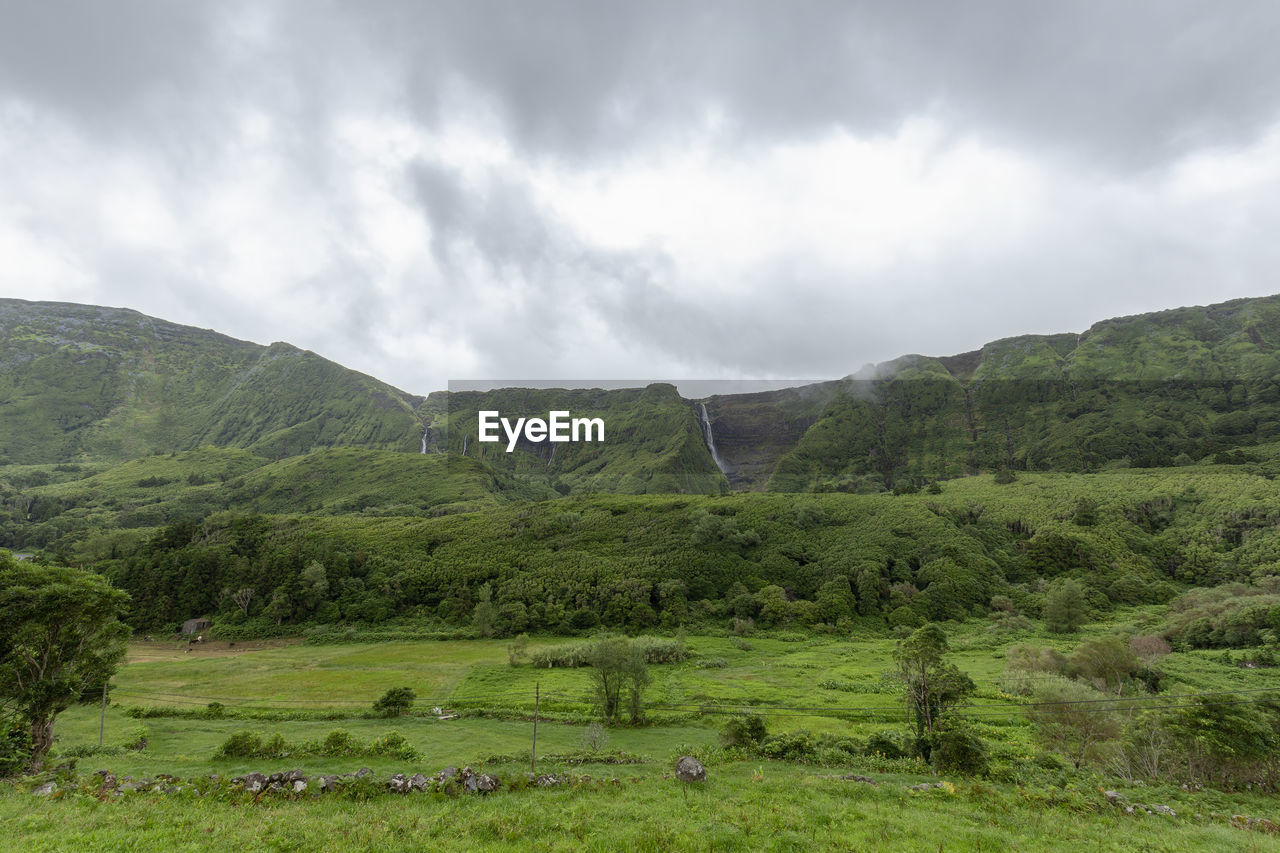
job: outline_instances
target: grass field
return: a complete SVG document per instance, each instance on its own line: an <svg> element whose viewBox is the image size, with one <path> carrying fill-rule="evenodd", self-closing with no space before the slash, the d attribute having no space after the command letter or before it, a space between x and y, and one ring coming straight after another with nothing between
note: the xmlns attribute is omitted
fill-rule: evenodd
<svg viewBox="0 0 1280 853"><path fill-rule="evenodd" d="M140 794L105 803L81 793L45 800L8 785L0 789L0 849L387 849L611 849L1280 850L1280 838L1229 825L1231 814L1276 818L1275 799L1264 795L1123 785L1092 773L1038 768L1033 733L1012 699L998 691L1005 649L1011 642L1049 639L1032 632L1003 635L976 621L951 627L955 660L979 685L970 715L1005 773L1001 778L950 781L953 787L916 793L906 786L937 779L925 765L871 758L829 766L737 758L715 749L725 717L716 708L759 707L773 733L801 728L863 738L881 730L905 731L902 710L882 679L895 641L889 638L691 637L688 662L655 666L648 698L655 725L610 728L603 750L626 752L639 762L620 765L581 759L590 690L587 671L509 666L502 641L456 641L310 646L286 641L208 645L193 651L169 642L133 643L105 718L105 744L118 747L146 728L147 747L80 758L81 773L101 767L140 778L166 772L183 778L299 768L308 774L349 772L366 765L380 776L468 764L511 780L526 770L533 724L510 713L532 710L535 683L546 702L538 733L539 771L582 773L594 781L563 788L504 792L489 797L379 796L362 803L335 796L303 801ZM392 729L404 735L422 757L414 762L391 758L214 759L218 747L232 732L250 729L296 742L320 739L337 727L366 742ZM1162 662L1178 686L1194 690L1280 684L1280 672L1239 670L1206 653L1180 653ZM213 700L233 712L298 711L303 719L132 718L129 706L202 708ZM64 753L97 744L98 707L76 706L58 719L56 748ZM420 697L415 714L391 720L359 717L386 688L412 685ZM708 758L709 782L687 787L669 778L674 757L694 749ZM1100 789L1118 789L1129 801L1169 804L1179 816L1129 815L1104 802ZM506 709L506 718L468 717L441 721L428 709ZM828 778L852 772L873 776L877 785ZM1122 627L1116 622L1087 626L1085 636ZM1147 612L1134 609L1122 618L1139 624ZM323 710L342 719L306 719ZM1064 649L1080 639L1055 638Z"/></svg>

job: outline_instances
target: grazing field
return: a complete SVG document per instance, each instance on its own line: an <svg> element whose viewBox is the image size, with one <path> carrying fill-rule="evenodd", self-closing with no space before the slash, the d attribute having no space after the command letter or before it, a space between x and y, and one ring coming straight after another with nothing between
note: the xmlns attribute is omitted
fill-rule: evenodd
<svg viewBox="0 0 1280 853"><path fill-rule="evenodd" d="M1027 631L1001 632L975 621L949 626L954 660L978 685L965 713L990 746L993 770L983 779L936 776L925 763L873 755L784 762L718 748L727 715L741 708L759 708L771 734L799 730L862 739L881 732L906 734L906 718L895 686L883 676L892 665L893 638L837 638L794 635L687 638L690 655L684 663L652 666L646 701L650 725L610 727L594 749L584 735L593 712L588 670L511 665L502 641L407 642L318 646L279 641L189 647L169 642L134 643L116 680L98 753L99 707L79 705L58 718L56 751L76 757L82 775L100 767L138 778L166 773L182 778L298 769L308 774L351 772L366 765L379 777L467 765L516 781L528 768L535 686L542 697L537 770L590 779L553 789L504 790L489 797L385 794L361 801L341 794L299 799L136 794L116 800L71 792L42 799L14 786L0 787L0 848L29 850L86 849L415 849L537 849L863 849L1280 850L1280 837L1230 825L1231 815L1276 818L1273 796L1125 783L1045 759L1017 699L1000 691L1006 648L1017 641L1054 642L1065 650L1085 638L1144 624L1150 613L1137 608L1067 639ZM420 756L414 761L387 757L220 759L214 755L232 733L249 730L295 742L318 741L339 727L364 743L394 729ZM1280 686L1280 669L1241 670L1208 652L1182 652L1161 661L1174 692ZM412 686L420 697L409 715L383 720L370 715L371 702L389 687ZM684 786L669 777L675 757L692 752L706 760L710 779L703 785ZM1129 802L1168 804L1178 816L1129 814L1105 801L1103 789L1115 789ZM945 787L915 792L908 786L941 780ZM566 641L535 638L529 651ZM876 783L831 778L854 773ZM145 749L120 748L143 737Z"/></svg>

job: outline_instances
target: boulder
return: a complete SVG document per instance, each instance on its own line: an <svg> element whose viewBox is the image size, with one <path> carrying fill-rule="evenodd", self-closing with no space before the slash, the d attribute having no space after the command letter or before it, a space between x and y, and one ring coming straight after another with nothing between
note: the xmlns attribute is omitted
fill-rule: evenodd
<svg viewBox="0 0 1280 853"><path fill-rule="evenodd" d="M362 779L373 775L373 771L369 768L365 767L362 767L354 774L356 779Z"/></svg>
<svg viewBox="0 0 1280 853"><path fill-rule="evenodd" d="M1118 805L1121 799L1121 795L1117 792L1113 790L1106 790L1104 793L1104 797L1110 805Z"/></svg>
<svg viewBox="0 0 1280 853"><path fill-rule="evenodd" d="M437 776L437 780L442 783L457 778L459 774L457 768L450 766L440 771Z"/></svg>
<svg viewBox="0 0 1280 853"><path fill-rule="evenodd" d="M57 786L55 782L48 782L34 789L32 793L36 796L48 796L52 794L57 790Z"/></svg>
<svg viewBox="0 0 1280 853"><path fill-rule="evenodd" d="M301 793L306 790L308 784L305 779L296 779L292 781L292 789L294 793Z"/></svg>
<svg viewBox="0 0 1280 853"><path fill-rule="evenodd" d="M1172 817L1176 817L1176 811L1167 805L1159 804L1152 804L1149 807L1152 812L1166 816Z"/></svg>
<svg viewBox="0 0 1280 853"><path fill-rule="evenodd" d="M395 793L407 793L411 790L409 782L403 774L394 774L387 783L389 790Z"/></svg>
<svg viewBox="0 0 1280 853"><path fill-rule="evenodd" d="M426 791L430 783L426 776L420 773L415 773L408 779L408 783L411 790L418 791Z"/></svg>
<svg viewBox="0 0 1280 853"><path fill-rule="evenodd" d="M686 755L679 758L676 763L675 768L676 778L687 783L706 781L706 770L703 764L691 756Z"/></svg>
<svg viewBox="0 0 1280 853"><path fill-rule="evenodd" d="M246 792L256 794L263 790L269 783L269 779L266 775L257 772L253 772L232 780L235 783L240 783Z"/></svg>
<svg viewBox="0 0 1280 853"><path fill-rule="evenodd" d="M480 774L475 777L476 791L483 794L492 793L499 789L501 784L499 779L495 776L487 774Z"/></svg>

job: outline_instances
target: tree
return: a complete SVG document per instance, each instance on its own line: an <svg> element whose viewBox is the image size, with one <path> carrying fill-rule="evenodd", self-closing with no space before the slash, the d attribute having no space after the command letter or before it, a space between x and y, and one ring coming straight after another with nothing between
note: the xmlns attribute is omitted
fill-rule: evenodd
<svg viewBox="0 0 1280 853"><path fill-rule="evenodd" d="M229 593L229 597L240 609L243 615L247 617L249 605L255 595L255 590L251 587L244 587Z"/></svg>
<svg viewBox="0 0 1280 853"><path fill-rule="evenodd" d="M416 697L415 691L409 687L397 687L388 689L373 705L373 710L381 716L386 717L393 717L403 715L409 711Z"/></svg>
<svg viewBox="0 0 1280 853"><path fill-rule="evenodd" d="M285 587L281 586L276 588L264 612L278 626L293 613L293 604Z"/></svg>
<svg viewBox="0 0 1280 853"><path fill-rule="evenodd" d="M477 603L473 611L473 624L479 634L485 637L492 637L496 631L497 610L492 600L492 585L488 581L477 589Z"/></svg>
<svg viewBox="0 0 1280 853"><path fill-rule="evenodd" d="M16 722L30 734L30 767L37 770L51 745L55 716L76 702L87 685L105 683L124 656L128 628L121 622L129 597L96 573L70 568L17 562L0 552L0 730Z"/></svg>
<svg viewBox="0 0 1280 853"><path fill-rule="evenodd" d="M1099 745L1118 737L1121 731L1121 721L1116 712L1105 703L1099 703L1100 693L1089 686L1060 677L1043 684L1036 690L1036 702L1029 707L1029 714L1043 743L1067 756L1077 769L1086 758L1091 756Z"/></svg>
<svg viewBox="0 0 1280 853"><path fill-rule="evenodd" d="M324 598L329 588L329 583L325 566L318 561L312 560L300 573L303 603L309 609L315 609Z"/></svg>
<svg viewBox="0 0 1280 853"><path fill-rule="evenodd" d="M639 723L643 717L643 690L650 682L650 677L642 648L623 637L603 637L593 644L588 654L588 660L591 667L591 676L596 688L598 708L604 721L615 721L620 717L623 706L623 691L628 690L628 708L632 723Z"/></svg>
<svg viewBox="0 0 1280 853"><path fill-rule="evenodd" d="M1087 603L1083 587L1077 580L1067 579L1053 586L1047 594L1043 614L1046 629L1053 633L1074 633L1087 619Z"/></svg>
<svg viewBox="0 0 1280 853"><path fill-rule="evenodd" d="M1104 689L1113 690L1119 696L1126 680L1132 677L1139 668L1140 661L1129 645L1126 638L1118 635L1091 638L1081 643L1070 659L1071 673L1089 681L1100 690Z"/></svg>
<svg viewBox="0 0 1280 853"><path fill-rule="evenodd" d="M938 625L930 623L919 629L900 642L894 652L894 659L898 666L895 676L905 685L908 710L913 720L917 738L923 741L936 730L948 711L976 689L973 681L945 658L950 649L945 634Z"/></svg>

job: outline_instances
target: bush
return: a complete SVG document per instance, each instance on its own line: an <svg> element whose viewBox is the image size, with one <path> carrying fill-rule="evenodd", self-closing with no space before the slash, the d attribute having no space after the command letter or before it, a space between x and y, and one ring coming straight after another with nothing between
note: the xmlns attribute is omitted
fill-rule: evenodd
<svg viewBox="0 0 1280 853"><path fill-rule="evenodd" d="M812 758L815 753L816 745L812 734L806 730L800 729L792 732L770 735L763 739L759 747L759 753L765 757L782 760L804 760Z"/></svg>
<svg viewBox="0 0 1280 853"><path fill-rule="evenodd" d="M368 755L373 755L398 758L405 760L415 760L420 756L401 733L392 731L375 740L364 753Z"/></svg>
<svg viewBox="0 0 1280 853"><path fill-rule="evenodd" d="M869 756L879 755L884 758L893 759L900 759L910 757L910 752L902 736L891 732L877 732L869 738L864 748L864 753Z"/></svg>
<svg viewBox="0 0 1280 853"><path fill-rule="evenodd" d="M768 735L764 718L757 714L746 714L739 716L731 717L722 729L721 738L722 745L727 748L735 747L756 748Z"/></svg>
<svg viewBox="0 0 1280 853"><path fill-rule="evenodd" d="M389 690L373 704L373 711L383 717L393 717L403 715L409 711L417 695L411 687L396 687Z"/></svg>
<svg viewBox="0 0 1280 853"><path fill-rule="evenodd" d="M126 738L124 747L130 750L141 751L146 749L149 739L149 729L145 726L138 726L131 729Z"/></svg>
<svg viewBox="0 0 1280 853"><path fill-rule="evenodd" d="M958 774L967 776L980 775L986 772L988 765L988 750L985 742L971 731L961 725L952 725L934 732L930 746L930 762L934 768L940 772Z"/></svg>
<svg viewBox="0 0 1280 853"><path fill-rule="evenodd" d="M25 726L14 726L4 730L0 730L0 778L6 778L20 774L28 765L31 753L29 735Z"/></svg>
<svg viewBox="0 0 1280 853"><path fill-rule="evenodd" d="M240 731L232 734L221 746L215 756L217 758L246 758L259 757L262 753L262 735L256 732L246 731Z"/></svg>

